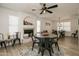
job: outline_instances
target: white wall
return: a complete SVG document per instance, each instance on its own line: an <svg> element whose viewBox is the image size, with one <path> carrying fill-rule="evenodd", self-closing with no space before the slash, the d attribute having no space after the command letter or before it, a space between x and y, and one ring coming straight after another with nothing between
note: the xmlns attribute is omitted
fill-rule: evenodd
<svg viewBox="0 0 79 59"><path fill-rule="evenodd" d="M78 29L78 19L76 18L71 18L69 19L65 19L60 21L63 22L69 22L67 21L71 22L71 31L70 32L66 32L66 36L71 36L71 32L72 33L76 30ZM52 28L56 30L57 30L57 22L60 22L56 20L57 21L53 21L52 23L53 27Z"/></svg>
<svg viewBox="0 0 79 59"><path fill-rule="evenodd" d="M6 40L7 36L7 35L9 31L9 16L12 15L16 16L20 18L19 21L20 19L19 24L19 30L21 33L22 34L21 37L23 37L23 28L24 28L23 24L23 20L26 16L30 16L31 18L32 19L28 21L32 21L34 25L33 24L34 29L34 33L36 33L36 20L40 20L41 22L41 31L44 30L48 30L50 34L52 31L52 29L56 29L57 28L56 25L57 21L52 21L47 19L47 20L39 17L39 16L32 14L31 14L20 12L15 11L4 8L0 7L0 33L3 33L5 37ZM77 18L73 18L71 17L70 19L64 20L62 21L71 21L72 22L71 25L71 32L66 34L66 35L70 36L72 32L78 28L77 26L78 24ZM46 22L50 23L50 26L48 26L47 27ZM28 28L30 27L28 26L27 26Z"/></svg>
<svg viewBox="0 0 79 59"><path fill-rule="evenodd" d="M36 20L40 20L35 16L31 15L33 14L22 13L24 12L21 13L20 24L19 23L20 27L19 26L20 30L21 34L22 32L22 38L24 34L24 29L34 29L34 35L36 32ZM23 25L23 21L25 17L28 17L24 20L26 20L34 25ZM27 18L29 17L29 19Z"/></svg>
<svg viewBox="0 0 79 59"><path fill-rule="evenodd" d="M53 32L52 31L52 27L53 29L52 25L52 21L43 19L42 22L42 28L41 26L42 30L41 28L42 32L44 30L48 30L49 33ZM46 25L46 23L49 23L51 25Z"/></svg>
<svg viewBox="0 0 79 59"><path fill-rule="evenodd" d="M25 27L25 29L29 28L33 28L34 29L34 33L36 33L36 20L40 20L41 21L40 19L42 18L40 18L36 15L28 13L30 14L27 13L21 12L20 12L8 9L1 7L0 8L0 33L3 33L4 34L4 38L7 39L7 35L9 32L9 16L12 16L10 15L19 17L19 33L20 31L22 35L21 36L22 40L23 38L23 34L24 32L23 31ZM32 25L34 26L27 25L29 26L25 26L23 25L23 21L26 16L29 17L30 15L30 20L26 19L34 24Z"/></svg>
<svg viewBox="0 0 79 59"><path fill-rule="evenodd" d="M9 22L8 18L9 20L9 15L13 14L11 13L13 12L3 9L5 8L0 8L0 33L3 33L5 37L4 36L5 40L7 38L6 34L8 34L9 29L8 25L9 25L8 21Z"/></svg>

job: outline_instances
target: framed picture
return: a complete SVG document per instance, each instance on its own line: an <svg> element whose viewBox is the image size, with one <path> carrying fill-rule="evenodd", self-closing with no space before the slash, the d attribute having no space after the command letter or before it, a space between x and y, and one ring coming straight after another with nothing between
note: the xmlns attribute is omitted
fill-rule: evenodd
<svg viewBox="0 0 79 59"><path fill-rule="evenodd" d="M46 22L46 25L49 26L50 26L50 23Z"/></svg>
<svg viewBox="0 0 79 59"><path fill-rule="evenodd" d="M34 25L32 23L28 21L28 20L31 18L26 16L23 21L23 24L26 25Z"/></svg>
<svg viewBox="0 0 79 59"><path fill-rule="evenodd" d="M24 25L33 25L33 24L25 20L23 22Z"/></svg>

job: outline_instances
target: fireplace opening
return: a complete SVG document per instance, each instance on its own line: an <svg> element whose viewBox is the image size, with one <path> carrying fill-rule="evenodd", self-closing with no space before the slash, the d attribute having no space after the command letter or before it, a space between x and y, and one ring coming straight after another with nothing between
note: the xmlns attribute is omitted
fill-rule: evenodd
<svg viewBox="0 0 79 59"><path fill-rule="evenodd" d="M28 38L29 37L32 35L33 37L34 31L33 33L33 29L24 29L24 34L28 34Z"/></svg>

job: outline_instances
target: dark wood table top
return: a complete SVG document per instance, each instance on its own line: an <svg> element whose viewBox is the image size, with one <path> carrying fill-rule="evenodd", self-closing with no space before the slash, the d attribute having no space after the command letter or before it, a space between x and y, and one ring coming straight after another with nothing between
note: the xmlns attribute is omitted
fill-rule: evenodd
<svg viewBox="0 0 79 59"><path fill-rule="evenodd" d="M35 35L36 38L40 38L44 39L42 38L47 39L52 39L57 37L57 35L52 34L48 35L44 35L39 34Z"/></svg>

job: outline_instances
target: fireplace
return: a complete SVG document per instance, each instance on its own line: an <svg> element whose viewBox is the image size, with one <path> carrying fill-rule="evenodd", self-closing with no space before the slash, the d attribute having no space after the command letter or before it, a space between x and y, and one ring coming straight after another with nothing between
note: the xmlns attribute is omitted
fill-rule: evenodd
<svg viewBox="0 0 79 59"><path fill-rule="evenodd" d="M32 37L34 33L33 30L34 29L24 29L24 34L28 34L29 38L32 33Z"/></svg>

